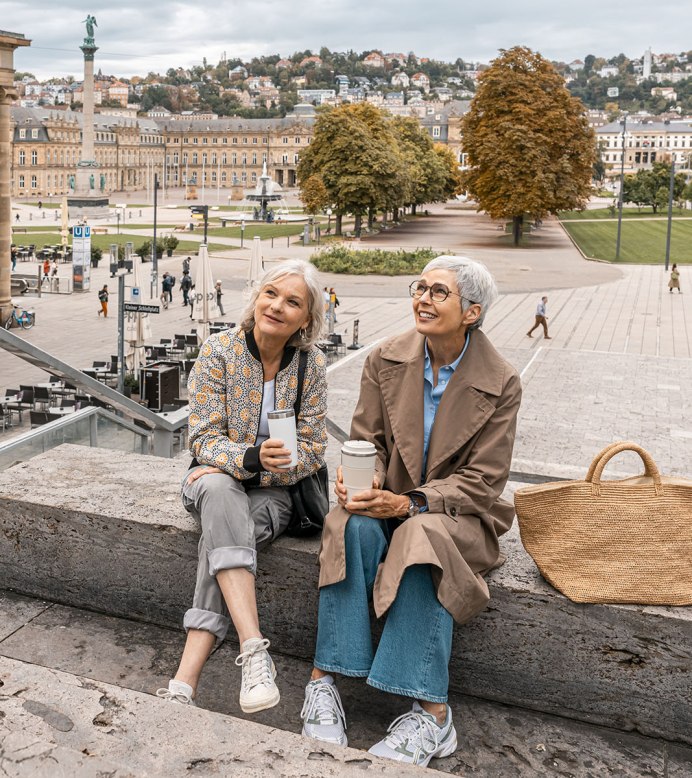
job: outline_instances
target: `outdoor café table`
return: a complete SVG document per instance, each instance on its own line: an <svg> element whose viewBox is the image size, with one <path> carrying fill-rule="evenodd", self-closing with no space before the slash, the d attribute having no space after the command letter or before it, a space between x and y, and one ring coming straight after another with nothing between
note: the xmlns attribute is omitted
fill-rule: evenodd
<svg viewBox="0 0 692 778"><path fill-rule="evenodd" d="M55 415L62 416L70 414L75 412L75 406L69 406L67 407L53 407L49 408L47 412L51 415Z"/></svg>

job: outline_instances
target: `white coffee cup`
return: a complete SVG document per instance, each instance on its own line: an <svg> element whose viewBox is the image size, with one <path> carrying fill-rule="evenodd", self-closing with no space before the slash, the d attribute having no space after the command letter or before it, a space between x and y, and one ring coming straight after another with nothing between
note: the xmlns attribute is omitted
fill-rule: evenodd
<svg viewBox="0 0 692 778"><path fill-rule="evenodd" d="M347 499L351 501L353 494L372 488L376 459L376 446L369 441L349 440L343 443L341 450L341 458L343 482L347 492Z"/></svg>
<svg viewBox="0 0 692 778"><path fill-rule="evenodd" d="M288 465L281 466L286 469L298 466L297 435L294 409L286 410L279 410L269 411L267 415L270 438L283 441L284 447L291 452L291 459Z"/></svg>

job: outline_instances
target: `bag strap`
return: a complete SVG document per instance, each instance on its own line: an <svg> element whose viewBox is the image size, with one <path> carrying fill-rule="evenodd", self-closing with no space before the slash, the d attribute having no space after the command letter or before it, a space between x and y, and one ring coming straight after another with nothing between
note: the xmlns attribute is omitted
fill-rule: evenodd
<svg viewBox="0 0 692 778"><path fill-rule="evenodd" d="M294 404L294 411L296 422L297 421L301 406L304 379L307 362L307 352L299 350L298 374L297 379L297 391L296 400Z"/></svg>
<svg viewBox="0 0 692 778"><path fill-rule="evenodd" d="M594 468L591 479L592 487L592 494L600 496L601 477L606 465L611 458L624 451L632 451L638 454L643 461L645 468L645 475L651 477L652 479L656 496L660 496L663 490L660 473L652 457L647 451L637 444L629 441L625 441L613 444L602 451L600 455L600 459Z"/></svg>

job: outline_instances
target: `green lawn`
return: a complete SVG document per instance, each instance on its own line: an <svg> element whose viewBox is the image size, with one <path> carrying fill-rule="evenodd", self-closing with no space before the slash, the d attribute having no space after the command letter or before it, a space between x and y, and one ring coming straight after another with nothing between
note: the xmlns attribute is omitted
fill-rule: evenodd
<svg viewBox="0 0 692 778"><path fill-rule="evenodd" d="M277 225L276 224L251 223L246 225L244 232L244 241L250 241L256 236L263 240L273 238L298 235L302 234L304 225L294 223ZM218 227L210 226L208 232L209 236L222 237L240 239L241 235L241 231L240 226L236 226ZM203 225L196 224L195 231L196 234L203 234Z"/></svg>
<svg viewBox="0 0 692 778"><path fill-rule="evenodd" d="M92 245L101 248L104 252L108 251L111 244L124 244L129 241L133 242L136 249L149 239L142 236L129 236L125 234L97 234L92 236ZM38 250L47 244L52 245L61 243L60 233L38 232L30 232L25 235L17 236L14 242L22 245L35 244ZM200 244L195 241L180 240L178 247L175 251L175 255L197 252ZM234 250L235 247L222 244L210 243L208 248L210 253Z"/></svg>
<svg viewBox="0 0 692 778"><path fill-rule="evenodd" d="M562 212L559 215L560 220L565 221L592 219L613 219L617 220L617 209L613 212L608 207L590 210ZM623 207L623 219L636 219L667 218L667 209L660 210L655 214L651 208L641 208ZM692 211L673 208L673 218L682 217L692 219Z"/></svg>
<svg viewBox="0 0 692 778"><path fill-rule="evenodd" d="M663 263L665 256L667 221L622 221L620 263L639 263L644 264ZM617 230L617 219L599 222L567 222L562 225L587 257L601 259L614 262ZM671 240L670 261L680 263L692 263L692 220L674 222L672 226Z"/></svg>

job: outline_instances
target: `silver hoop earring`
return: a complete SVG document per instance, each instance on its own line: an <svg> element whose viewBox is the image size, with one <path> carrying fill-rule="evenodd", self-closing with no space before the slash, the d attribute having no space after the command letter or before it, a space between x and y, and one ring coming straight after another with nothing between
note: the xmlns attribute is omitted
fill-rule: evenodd
<svg viewBox="0 0 692 778"><path fill-rule="evenodd" d="M300 331L300 337L303 342L307 341L307 328L301 328Z"/></svg>

